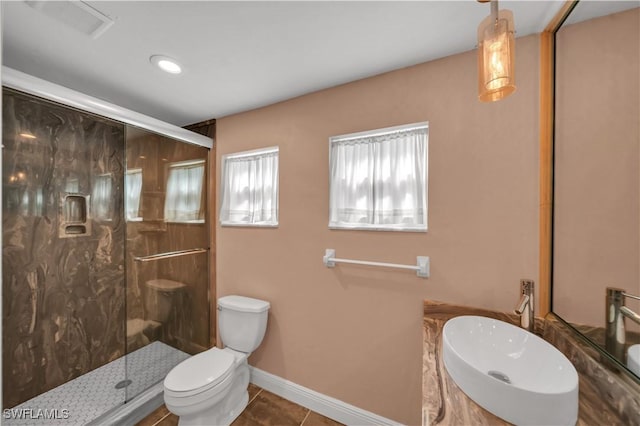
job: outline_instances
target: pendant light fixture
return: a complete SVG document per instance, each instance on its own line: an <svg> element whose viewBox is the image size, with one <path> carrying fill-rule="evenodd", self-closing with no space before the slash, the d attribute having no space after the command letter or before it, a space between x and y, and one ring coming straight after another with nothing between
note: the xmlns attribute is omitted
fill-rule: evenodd
<svg viewBox="0 0 640 426"><path fill-rule="evenodd" d="M479 99L484 102L498 101L508 96L516 90L514 70L515 54L515 46L513 13L509 10L498 10L498 0L491 0L491 14L478 25L478 65ZM477 0L483 3L487 1Z"/></svg>

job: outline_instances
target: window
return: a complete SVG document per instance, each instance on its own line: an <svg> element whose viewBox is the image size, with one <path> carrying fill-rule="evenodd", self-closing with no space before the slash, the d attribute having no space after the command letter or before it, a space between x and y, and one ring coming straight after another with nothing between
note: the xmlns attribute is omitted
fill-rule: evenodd
<svg viewBox="0 0 640 426"><path fill-rule="evenodd" d="M226 155L222 157L222 175L220 221L222 225L261 226L278 226L278 168L279 148L274 146L269 148Z"/></svg>
<svg viewBox="0 0 640 426"><path fill-rule="evenodd" d="M126 171L125 178L125 216L128 221L140 221L142 218L139 213L140 207L140 201L142 186L142 169L130 169Z"/></svg>
<svg viewBox="0 0 640 426"><path fill-rule="evenodd" d="M347 229L427 231L427 209L428 123L425 122L353 134L330 137L330 228Z"/></svg>
<svg viewBox="0 0 640 426"><path fill-rule="evenodd" d="M188 161L169 164L168 173L167 186L164 210L164 215L165 221L172 222L194 222L199 223L204 222L203 197L204 180L205 172L205 160Z"/></svg>
<svg viewBox="0 0 640 426"><path fill-rule="evenodd" d="M111 220L111 215L113 214L112 185L112 174L106 174L95 176L92 191L91 201L93 218L99 220Z"/></svg>

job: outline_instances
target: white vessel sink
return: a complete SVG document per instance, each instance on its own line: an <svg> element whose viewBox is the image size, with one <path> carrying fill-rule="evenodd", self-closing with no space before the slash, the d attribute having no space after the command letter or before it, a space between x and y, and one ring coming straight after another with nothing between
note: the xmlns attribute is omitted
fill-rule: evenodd
<svg viewBox="0 0 640 426"><path fill-rule="evenodd" d="M548 342L525 330L499 320L477 316L460 316L447 321L443 330L443 355L445 367L451 377L464 393L485 409L506 421L519 425L575 425L578 414L578 376L574 367L564 355Z"/></svg>
<svg viewBox="0 0 640 426"><path fill-rule="evenodd" d="M640 376L640 344L636 344L629 347L627 351L627 367L636 375Z"/></svg>

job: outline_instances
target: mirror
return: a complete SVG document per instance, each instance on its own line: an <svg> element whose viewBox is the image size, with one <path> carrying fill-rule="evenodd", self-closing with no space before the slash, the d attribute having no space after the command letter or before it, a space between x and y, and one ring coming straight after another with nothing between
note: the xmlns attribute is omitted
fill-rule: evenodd
<svg viewBox="0 0 640 426"><path fill-rule="evenodd" d="M626 369L640 377L640 301L633 298L640 295L640 11L637 2L601 2L579 1L555 35L555 93L553 197L552 311L608 354L620 370Z"/></svg>

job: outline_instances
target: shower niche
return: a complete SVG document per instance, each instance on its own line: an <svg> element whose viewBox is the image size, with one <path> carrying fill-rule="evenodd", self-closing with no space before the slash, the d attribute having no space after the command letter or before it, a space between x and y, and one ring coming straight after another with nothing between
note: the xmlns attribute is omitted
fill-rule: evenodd
<svg viewBox="0 0 640 426"><path fill-rule="evenodd" d="M70 238L74 237L87 236L91 235L91 223L88 210L90 195L85 195L73 193L64 193L61 195L59 216L60 222L58 236L61 238Z"/></svg>

